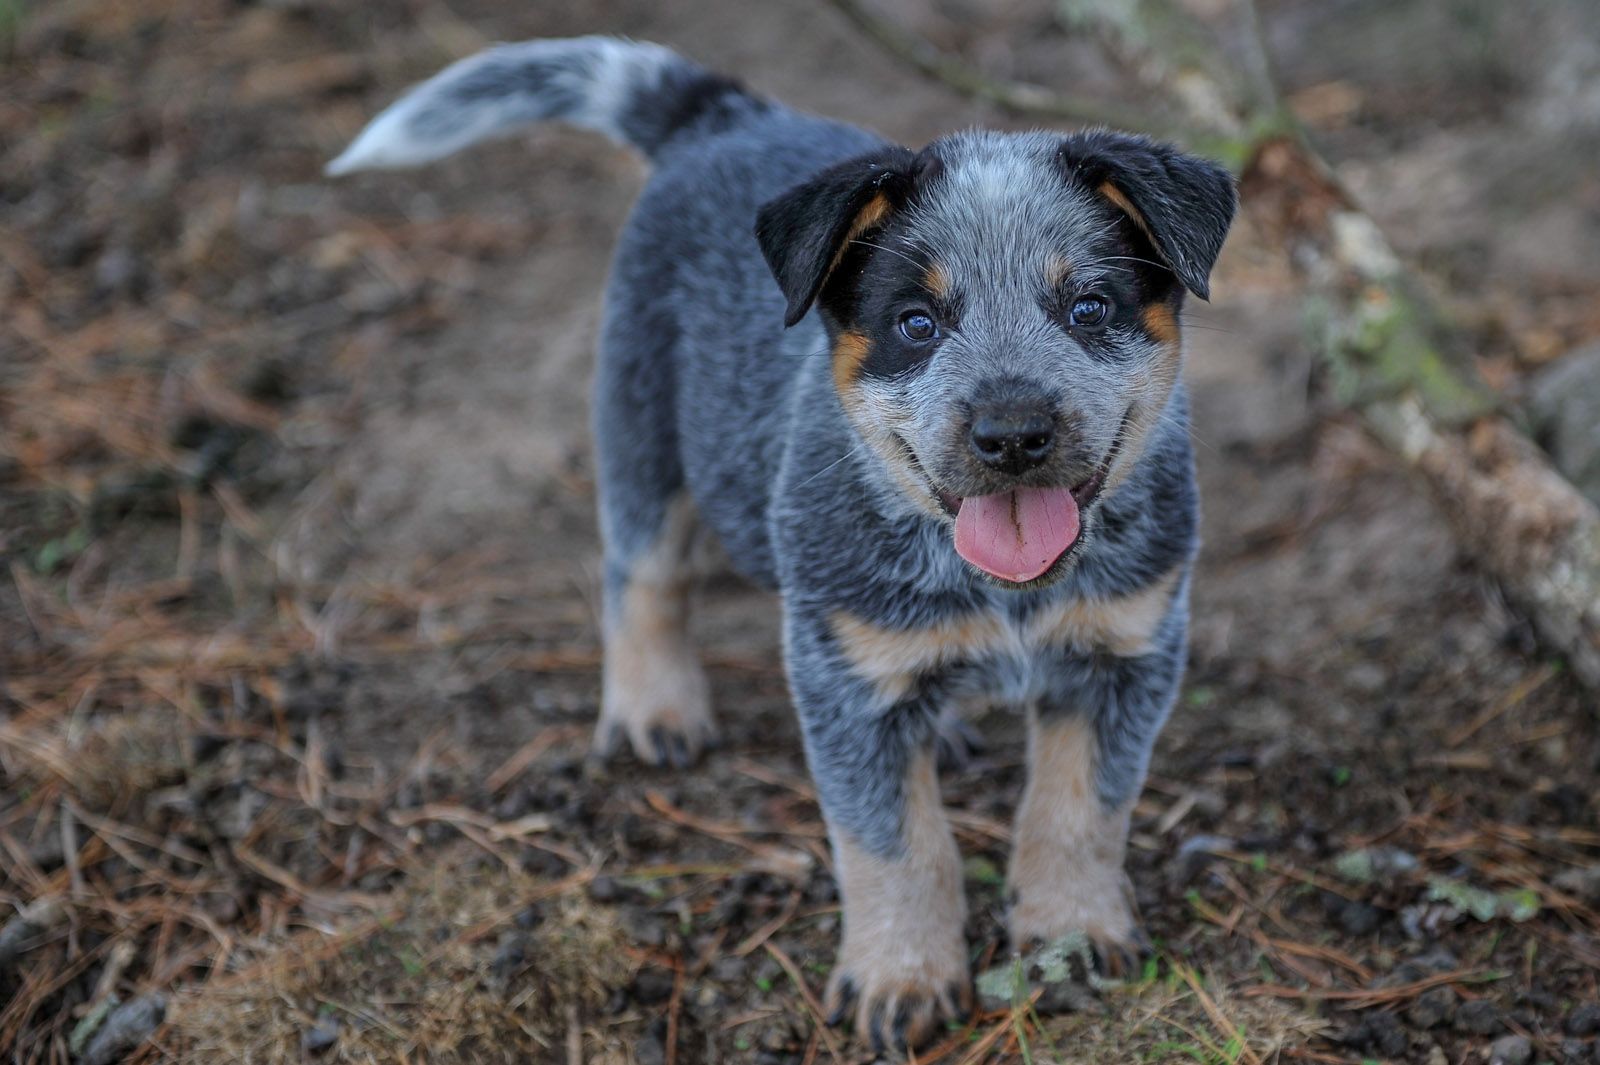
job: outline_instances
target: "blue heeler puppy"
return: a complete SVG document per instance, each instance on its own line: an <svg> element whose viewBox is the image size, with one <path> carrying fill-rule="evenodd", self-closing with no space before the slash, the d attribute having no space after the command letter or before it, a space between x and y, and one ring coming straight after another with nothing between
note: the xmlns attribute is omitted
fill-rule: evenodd
<svg viewBox="0 0 1600 1065"><path fill-rule="evenodd" d="M853 1009L857 1032L880 1044L918 1043L971 999L960 857L940 802L934 750L947 708L979 698L1027 713L1029 779L1015 823L1009 921L1015 945L1085 930L1112 972L1128 964L1140 939L1123 862L1130 812L1181 677L1197 514L1178 321L1186 290L1202 298L1236 205L1225 170L1144 138L1110 132L952 133L916 151L758 97L656 45L596 37L503 45L453 65L382 112L328 171L418 165L543 118L598 129L646 154L654 171L621 238L606 298L594 398L604 552L605 656L597 751L608 755L623 735L646 762L686 766L714 734L706 677L685 632L689 556L699 530L710 530L745 576L781 594L787 672L832 843L844 907L843 941L828 992L835 1019Z"/></svg>

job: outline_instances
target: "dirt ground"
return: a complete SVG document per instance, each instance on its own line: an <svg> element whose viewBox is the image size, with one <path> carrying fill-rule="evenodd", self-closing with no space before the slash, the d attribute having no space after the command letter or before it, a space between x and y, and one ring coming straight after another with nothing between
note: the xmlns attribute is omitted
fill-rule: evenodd
<svg viewBox="0 0 1600 1065"><path fill-rule="evenodd" d="M555 3L158 0L122 5L0 3L0 591L0 1057L7 1061L865 1062L872 1058L815 1016L838 928L837 895L782 676L774 603L727 577L707 588L697 620L727 743L690 774L584 761L598 694L596 543L585 393L609 248L644 175L634 156L590 136L548 128L420 172L325 182L319 166L405 85L489 41L601 31L661 40L799 106L861 122L914 145L962 124L1027 125L908 73L818 3ZM1205 518L1189 678L1134 819L1131 868L1158 957L1126 985L994 1001L919 1062L1600 1062L1600 713L1465 559L1417 486L1321 398L1288 265L1262 238L1247 205L1205 304L1186 325ZM1600 329L1600 37L1585 4L1275 2L1262 5L1287 92L1345 178L1478 341L1485 375L1515 401L1529 375ZM998 73L1138 102L1094 49L1061 33L1043 0L896 0L882 9ZM1009 814L1020 792L1019 721L997 712L978 722L990 746L944 785L966 857L974 967L1005 966L1001 895Z"/></svg>

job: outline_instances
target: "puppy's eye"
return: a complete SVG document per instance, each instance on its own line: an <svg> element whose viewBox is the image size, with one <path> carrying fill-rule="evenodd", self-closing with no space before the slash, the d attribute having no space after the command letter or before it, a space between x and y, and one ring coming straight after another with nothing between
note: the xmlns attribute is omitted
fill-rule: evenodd
<svg viewBox="0 0 1600 1065"><path fill-rule="evenodd" d="M1072 305L1069 316L1072 326L1088 328L1102 324L1109 315L1109 304L1104 298L1097 295L1087 295L1077 298Z"/></svg>
<svg viewBox="0 0 1600 1065"><path fill-rule="evenodd" d="M899 328L903 336L914 342L924 342L934 339L938 334L938 328L932 317L921 311L912 311L902 315L899 321Z"/></svg>

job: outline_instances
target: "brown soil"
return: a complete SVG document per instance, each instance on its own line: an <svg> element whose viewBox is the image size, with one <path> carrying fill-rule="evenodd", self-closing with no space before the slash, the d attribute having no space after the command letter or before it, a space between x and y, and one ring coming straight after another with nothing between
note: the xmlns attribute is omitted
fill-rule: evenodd
<svg viewBox="0 0 1600 1065"><path fill-rule="evenodd" d="M164 995L166 1022L119 1060L767 1062L870 1060L811 1014L837 935L836 897L781 673L773 602L727 578L712 582L697 620L728 742L690 774L584 762L598 691L593 490L584 396L609 248L643 176L635 158L594 138L549 128L418 173L324 182L319 165L404 85L490 40L604 31L665 41L797 105L868 124L913 144L960 124L1025 125L908 74L813 3L532 5L394 0L355 5L177 0L117 5L0 6L0 551L0 929L0 1056L24 1062L90 1058L107 1004ZM1487 1061L1494 1040L1525 1035L1538 1061L1600 1061L1600 817L1597 707L1458 553L1427 501L1350 423L1322 408L1287 268L1246 214L1187 333L1206 515L1189 680L1135 817L1132 873L1159 955L1139 981L1075 1001L1076 1012L989 1010L918 1061ZM1355 188L1481 340L1485 370L1513 396L1525 370L1600 332L1599 49L1576 1L1515 19L1472 0L1386 22L1381 4L1280 2L1266 8L1286 86ZM1049 4L891 3L883 8L996 71L1115 95L1115 72L1052 27ZM945 783L967 857L974 961L999 961L1005 826L1020 790L1017 721L995 713L979 722L990 749ZM1449 46L1401 49L1395 35Z"/></svg>

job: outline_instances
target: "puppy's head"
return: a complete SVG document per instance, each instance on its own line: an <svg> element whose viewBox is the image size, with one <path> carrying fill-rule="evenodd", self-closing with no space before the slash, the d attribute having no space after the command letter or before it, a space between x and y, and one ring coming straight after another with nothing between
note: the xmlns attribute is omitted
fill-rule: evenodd
<svg viewBox="0 0 1600 1065"><path fill-rule="evenodd" d="M1034 586L1063 574L1093 519L1096 501L1128 474L1168 404L1180 361L1179 313L1186 289L1202 298L1235 208L1233 180L1220 167L1143 138L1109 132L1004 134L976 131L943 138L917 153L895 146L834 166L762 207L756 236L787 301L786 324L793 325L816 305L831 338L833 379L846 412L910 501L953 525L955 547L976 569L1004 586Z"/></svg>

